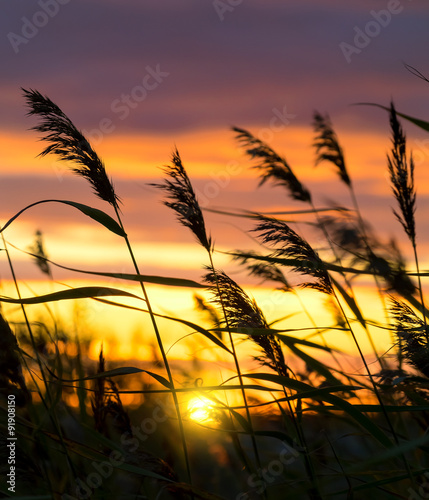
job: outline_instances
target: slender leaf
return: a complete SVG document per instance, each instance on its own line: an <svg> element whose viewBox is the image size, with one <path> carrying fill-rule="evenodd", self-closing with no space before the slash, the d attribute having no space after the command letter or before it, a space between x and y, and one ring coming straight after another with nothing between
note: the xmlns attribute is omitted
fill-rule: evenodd
<svg viewBox="0 0 429 500"><path fill-rule="evenodd" d="M181 323L194 329L206 337L214 343L232 355L232 352L220 339L205 329L196 324L189 321L164 315L153 312L154 316L162 318ZM107 304L127 309L149 313L149 311L144 309L122 304L107 300L94 297L94 300Z"/></svg>
<svg viewBox="0 0 429 500"><path fill-rule="evenodd" d="M347 304L355 315L356 318L365 330L367 329L366 321L363 316L360 310L358 305L353 297L348 294L348 293L340 283L331 276L331 280L333 284L337 289L346 302Z"/></svg>
<svg viewBox="0 0 429 500"><path fill-rule="evenodd" d="M415 450L429 443L429 434L425 434L417 438L406 441L397 446L391 447L366 460L357 463L350 467L347 472L351 474L361 471L380 463L385 463L389 460L404 454Z"/></svg>
<svg viewBox="0 0 429 500"><path fill-rule="evenodd" d="M56 267L70 271L79 273L92 275L138 282L150 283L169 286L189 287L198 288L207 288L206 286L195 281L186 279L150 275L146 275L122 273L115 273L91 271L73 268L56 263L47 258L42 259ZM34 253L24 251L24 253L33 257L38 257ZM9 243L12 247L17 248L13 245Z"/></svg>
<svg viewBox="0 0 429 500"><path fill-rule="evenodd" d="M312 398L328 402L338 407L347 413L366 430L383 445L387 447L392 447L393 443L379 427L367 417L359 411L355 409L353 405L338 397L328 393L320 393L320 396L314 395ZM311 390L315 391L313 387L302 382L285 377L273 374L267 374L256 374L242 375L245 377L272 382L298 391L297 396L305 398L305 392ZM348 392L351 390L348 386L344 386L344 390Z"/></svg>
<svg viewBox="0 0 429 500"><path fill-rule="evenodd" d="M328 381L334 384L341 384L341 382L333 375L328 367L313 357L304 352L293 344L287 346L294 354L305 362L307 366L311 367L311 368L324 377Z"/></svg>
<svg viewBox="0 0 429 500"><path fill-rule="evenodd" d="M88 380L92 380L102 378L133 374L138 373L146 373L162 384L162 385L168 389L171 389L171 386L168 380L161 376L153 372L133 367L121 367L106 371L85 377L81 378L69 379L60 379L56 377L59 380L63 382L76 382Z"/></svg>
<svg viewBox="0 0 429 500"><path fill-rule="evenodd" d="M312 348L319 349L329 352L333 352L333 349L327 346L320 345L316 343L304 339L300 339L287 335L279 334L275 335L287 346L293 345L297 344Z"/></svg>
<svg viewBox="0 0 429 500"><path fill-rule="evenodd" d="M37 205L51 202L69 205L77 209L81 212L102 225L114 233L125 238L126 234L119 224L114 219L104 212L100 210L83 204L65 200L48 199L50 200L42 200L31 204L21 210L10 219L6 223L0 230L0 232L4 231L7 227L25 211Z"/></svg>
<svg viewBox="0 0 429 500"><path fill-rule="evenodd" d="M417 126L422 129L429 132L429 122L416 118L410 116L399 112L396 112L397 115L409 121ZM385 106L374 103L357 103L354 105L359 105L372 106L380 108L385 110L390 113L390 108Z"/></svg>
<svg viewBox="0 0 429 500"><path fill-rule="evenodd" d="M103 296L123 296L143 300L139 297L131 293L119 289L104 287L96 287L80 287L39 296L27 298L16 299L0 296L0 302L3 302L17 304L38 304L57 301L84 298L95 298Z"/></svg>

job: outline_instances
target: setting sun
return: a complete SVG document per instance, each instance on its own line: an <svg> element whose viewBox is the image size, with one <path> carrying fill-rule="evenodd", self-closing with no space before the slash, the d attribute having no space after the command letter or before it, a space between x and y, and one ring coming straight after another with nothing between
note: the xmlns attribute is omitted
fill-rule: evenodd
<svg viewBox="0 0 429 500"><path fill-rule="evenodd" d="M198 396L200 397L195 397L190 400L187 407L188 409L189 417L193 420L199 423L205 423L214 422L215 420L213 416L215 409L214 403L210 400L202 396Z"/></svg>

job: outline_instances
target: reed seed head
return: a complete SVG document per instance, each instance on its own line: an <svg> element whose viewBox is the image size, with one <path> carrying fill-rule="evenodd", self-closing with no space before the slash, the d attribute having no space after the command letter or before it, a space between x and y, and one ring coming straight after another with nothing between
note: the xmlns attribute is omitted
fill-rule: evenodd
<svg viewBox="0 0 429 500"><path fill-rule="evenodd" d="M282 376L289 376L283 353L280 345L276 337L271 334L253 334L252 329L269 329L268 324L261 310L254 299L252 300L238 284L223 272L218 272L211 270L205 275L204 280L209 286L214 298L214 302L218 305L222 307L226 317L226 324L231 328L242 328L249 329L249 339L258 345L264 354L264 357L259 357L256 359L264 365L269 367Z"/></svg>
<svg viewBox="0 0 429 500"><path fill-rule="evenodd" d="M258 139L249 132L241 128L233 127L232 131L236 132L236 138L243 147L250 158L257 160L257 164L253 167L261 172L261 176L260 186L270 179L276 184L287 188L291 197L296 200L307 202L311 202L311 197L310 193L297 178L286 160L278 154L264 142Z"/></svg>
<svg viewBox="0 0 429 500"><path fill-rule="evenodd" d="M31 395L27 388L23 374L18 344L15 336L6 320L0 315L0 393L6 397L13 393L17 398L17 404L21 406L31 400Z"/></svg>
<svg viewBox="0 0 429 500"><path fill-rule="evenodd" d="M203 215L191 183L184 167L177 148L173 153L172 158L172 164L164 168L166 178L163 184L158 184L154 183L150 185L167 192L167 199L172 201L164 201L165 206L172 208L176 212L178 220L192 231L203 247L209 252L211 252L212 246L211 238L207 236Z"/></svg>
<svg viewBox="0 0 429 500"><path fill-rule="evenodd" d="M261 278L264 281L271 281L281 284L280 289L286 291L292 290L291 286L284 275L279 266L274 263L261 260L258 260L261 255L253 251L245 252L238 251L234 251L234 260L238 260L241 265L245 266L250 276Z"/></svg>
<svg viewBox="0 0 429 500"><path fill-rule="evenodd" d="M416 194L414 186L414 163L411 155L408 163L406 153L406 137L398 120L393 101L390 110L390 122L392 134L392 143L391 154L387 156L388 162L388 168L392 185L393 193L399 206L399 211L393 211L396 217L403 227L412 244L415 245L416 235L415 222L416 198Z"/></svg>
<svg viewBox="0 0 429 500"><path fill-rule="evenodd" d="M119 198L116 194L111 180L107 176L103 163L84 136L61 109L46 96L35 90L22 89L28 106L30 108L29 115L37 115L40 119L40 124L31 129L43 134L41 140L50 143L38 156L44 156L51 153L55 155L62 161L71 161L76 165L71 171L87 179L98 197L112 205L115 209L119 209Z"/></svg>
<svg viewBox="0 0 429 500"><path fill-rule="evenodd" d="M428 328L423 320L417 316L415 312L406 304L391 296L391 303L390 312L394 321L394 327L396 335L401 341L399 345L405 359L427 377L429 377L429 359Z"/></svg>
<svg viewBox="0 0 429 500"><path fill-rule="evenodd" d="M52 274L50 266L48 261L48 257L45 251L42 234L38 229L35 234L35 240L33 244L29 249L31 253L32 253L38 268L52 280Z"/></svg>
<svg viewBox="0 0 429 500"><path fill-rule="evenodd" d="M339 177L347 186L351 187L351 180L348 174L345 162L343 151L338 141L337 135L333 129L329 116L329 115L322 116L319 112L315 112L313 125L316 133L316 137L313 144L316 149L316 166L323 161L327 161L333 163L337 169Z"/></svg>
<svg viewBox="0 0 429 500"><path fill-rule="evenodd" d="M260 222L253 231L257 232L263 243L272 246L276 250L269 256L273 258L284 258L293 260L292 267L293 271L303 275L309 275L317 280L314 282L309 282L301 284L302 287L308 287L313 288L328 294L332 293L332 285L327 271L322 261L318 255L307 242L288 226L285 222L273 218L259 217Z"/></svg>

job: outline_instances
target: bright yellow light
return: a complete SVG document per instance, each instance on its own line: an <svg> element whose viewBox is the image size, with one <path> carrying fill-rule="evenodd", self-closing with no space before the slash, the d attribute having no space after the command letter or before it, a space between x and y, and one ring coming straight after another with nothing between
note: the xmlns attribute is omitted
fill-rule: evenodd
<svg viewBox="0 0 429 500"><path fill-rule="evenodd" d="M189 416L191 419L200 423L207 423L215 421L213 417L214 406L212 401L204 397L195 397L190 400L188 404L188 408Z"/></svg>

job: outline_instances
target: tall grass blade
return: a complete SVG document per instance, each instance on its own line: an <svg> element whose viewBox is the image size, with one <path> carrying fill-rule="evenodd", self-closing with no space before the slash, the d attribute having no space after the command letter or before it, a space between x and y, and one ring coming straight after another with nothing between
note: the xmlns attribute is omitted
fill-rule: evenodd
<svg viewBox="0 0 429 500"><path fill-rule="evenodd" d="M124 237L126 234L120 225L106 213L98 209L76 202L65 200L57 200L54 199L50 200L42 200L29 205L20 211L7 221L5 225L1 227L0 232L4 231L11 223L25 211L33 207L41 204L53 202L72 206L73 207L102 225L117 235Z"/></svg>

